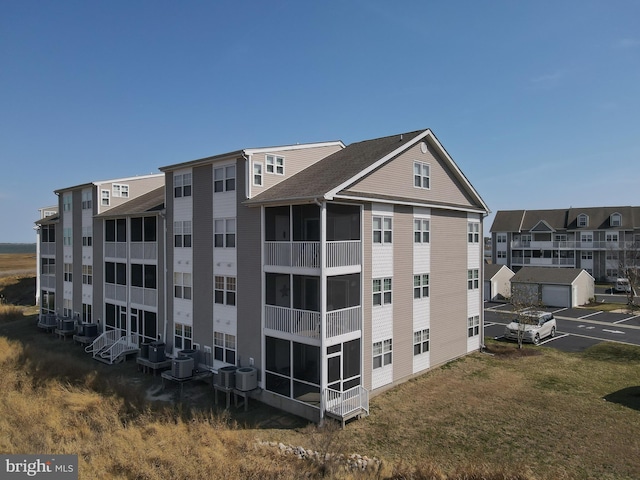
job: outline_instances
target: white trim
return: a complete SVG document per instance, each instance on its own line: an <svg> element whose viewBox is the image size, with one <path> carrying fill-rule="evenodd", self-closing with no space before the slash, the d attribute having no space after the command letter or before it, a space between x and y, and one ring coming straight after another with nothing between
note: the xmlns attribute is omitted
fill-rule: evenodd
<svg viewBox="0 0 640 480"><path fill-rule="evenodd" d="M337 199L357 201L361 202L393 204L428 208L433 209L448 210L461 211L480 214L486 212L483 210L475 209L471 207L461 207L428 203L420 203L417 201L407 201L389 200L377 198L361 197L353 195L335 195L333 200Z"/></svg>
<svg viewBox="0 0 640 480"><path fill-rule="evenodd" d="M299 149L316 148L330 146L340 146L341 148L345 148L344 142L340 141L334 141L328 142L311 143L280 146L271 147L255 148L244 149L243 151L246 155L250 155L262 153L266 153L284 151L298 150Z"/></svg>

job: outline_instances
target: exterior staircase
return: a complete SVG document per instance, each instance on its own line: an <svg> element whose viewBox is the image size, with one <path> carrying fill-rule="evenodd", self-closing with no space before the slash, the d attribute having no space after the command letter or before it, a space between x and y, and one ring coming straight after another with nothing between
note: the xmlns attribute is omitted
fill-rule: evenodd
<svg viewBox="0 0 640 480"><path fill-rule="evenodd" d="M363 387L359 385L343 392L330 389L324 389L324 396L325 416L339 420L342 424L343 429L347 420L354 418L359 418L369 415L369 392Z"/></svg>
<svg viewBox="0 0 640 480"><path fill-rule="evenodd" d="M138 335L134 334L122 336L119 330L109 330L99 336L88 346L84 349L87 353L91 353L94 359L103 363L109 364L120 363L130 354L139 353L138 339Z"/></svg>

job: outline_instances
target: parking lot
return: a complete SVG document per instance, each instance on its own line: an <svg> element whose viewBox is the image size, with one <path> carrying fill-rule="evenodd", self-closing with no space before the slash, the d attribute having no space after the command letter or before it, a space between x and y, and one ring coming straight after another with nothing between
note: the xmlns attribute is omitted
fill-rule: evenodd
<svg viewBox="0 0 640 480"><path fill-rule="evenodd" d="M566 352L578 352L603 341L610 341L636 345L640 345L640 312L635 314L599 311L581 308L540 308L543 310L554 314L557 324L557 333L555 337L544 339L539 345L550 346ZM512 321L514 316L514 307L509 304L485 302L485 337L502 340L505 325Z"/></svg>

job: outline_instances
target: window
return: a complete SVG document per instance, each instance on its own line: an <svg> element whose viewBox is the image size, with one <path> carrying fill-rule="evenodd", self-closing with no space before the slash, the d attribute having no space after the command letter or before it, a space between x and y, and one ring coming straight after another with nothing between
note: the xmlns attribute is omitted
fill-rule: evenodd
<svg viewBox="0 0 640 480"><path fill-rule="evenodd" d="M372 218L373 224L373 243L392 243L392 217L375 216Z"/></svg>
<svg viewBox="0 0 640 480"><path fill-rule="evenodd" d="M253 163L253 185L257 186L261 186L263 185L262 180L262 170L263 164L261 163L255 162L257 163Z"/></svg>
<svg viewBox="0 0 640 480"><path fill-rule="evenodd" d="M72 207L72 194L68 193L70 194L67 194L63 195L63 211L71 211Z"/></svg>
<svg viewBox="0 0 640 480"><path fill-rule="evenodd" d="M105 283L123 285L127 285L127 266L125 263L105 262Z"/></svg>
<svg viewBox="0 0 640 480"><path fill-rule="evenodd" d="M588 221L589 217L585 214L580 214L577 219L577 226L580 227L584 227L588 226Z"/></svg>
<svg viewBox="0 0 640 480"><path fill-rule="evenodd" d="M468 225L468 243L479 243L479 228L480 224L476 222L469 222Z"/></svg>
<svg viewBox="0 0 640 480"><path fill-rule="evenodd" d="M189 325L179 324L181 323L175 323L174 347L177 349L192 349L192 327Z"/></svg>
<svg viewBox="0 0 640 480"><path fill-rule="evenodd" d="M376 306L384 305L392 303L392 278L385 278L383 279L373 279L373 305Z"/></svg>
<svg viewBox="0 0 640 480"><path fill-rule="evenodd" d="M214 171L214 192L226 192L235 190L235 165L230 165L230 166L215 168Z"/></svg>
<svg viewBox="0 0 640 480"><path fill-rule="evenodd" d="M129 186L125 184L113 184L112 187L113 197L117 197L128 198L129 196Z"/></svg>
<svg viewBox="0 0 640 480"><path fill-rule="evenodd" d="M581 233L580 240L582 242L593 242L593 234L589 232L590 233Z"/></svg>
<svg viewBox="0 0 640 480"><path fill-rule="evenodd" d="M612 232L610 233L606 233L605 240L606 238L606 242L618 242L618 232Z"/></svg>
<svg viewBox="0 0 640 480"><path fill-rule="evenodd" d="M284 157L271 155L266 155L266 173L274 173L280 175L284 175Z"/></svg>
<svg viewBox="0 0 640 480"><path fill-rule="evenodd" d="M236 224L235 223L235 219L214 219L214 247L235 248L235 242L236 238L235 231Z"/></svg>
<svg viewBox="0 0 640 480"><path fill-rule="evenodd" d="M72 264L68 263L64 263L63 265L64 273L64 281L67 282L72 282Z"/></svg>
<svg viewBox="0 0 640 480"><path fill-rule="evenodd" d="M500 233L496 235L497 244L498 243L507 243L507 234L505 233Z"/></svg>
<svg viewBox="0 0 640 480"><path fill-rule="evenodd" d="M157 289L157 275L156 273L157 269L155 265L132 264L131 267L131 285L135 287L139 287L151 289Z"/></svg>
<svg viewBox="0 0 640 480"><path fill-rule="evenodd" d="M414 299L427 298L429 297L429 274L424 274L420 275L414 275Z"/></svg>
<svg viewBox="0 0 640 480"><path fill-rule="evenodd" d="M606 276L609 277L617 278L618 276L618 270L616 269L606 269Z"/></svg>
<svg viewBox="0 0 640 480"><path fill-rule="evenodd" d="M82 265L82 282L83 284L92 285L92 278L93 274L92 269L92 265Z"/></svg>
<svg viewBox="0 0 640 480"><path fill-rule="evenodd" d="M82 230L82 245L85 246L92 246L92 228L93 227L89 226L87 227L83 227Z"/></svg>
<svg viewBox="0 0 640 480"><path fill-rule="evenodd" d="M419 188L430 189L430 165L422 162L414 162L414 187Z"/></svg>
<svg viewBox="0 0 640 480"><path fill-rule="evenodd" d="M82 319L83 323L92 323L92 305L83 303L82 306Z"/></svg>
<svg viewBox="0 0 640 480"><path fill-rule="evenodd" d="M606 260L618 260L619 256L618 255L618 251L614 251L608 250L606 253Z"/></svg>
<svg viewBox="0 0 640 480"><path fill-rule="evenodd" d="M621 226L621 216L619 213L615 213L610 216L610 225L613 227L617 227Z"/></svg>
<svg viewBox="0 0 640 480"><path fill-rule="evenodd" d="M47 258L43 257L41 260L41 273L44 275L55 275L55 258Z"/></svg>
<svg viewBox="0 0 640 480"><path fill-rule="evenodd" d="M69 228L63 228L63 245L67 246L71 246L72 244L72 228L68 227Z"/></svg>
<svg viewBox="0 0 640 480"><path fill-rule="evenodd" d="M472 269L468 270L468 290L472 290L480 288L479 287L479 270L477 269Z"/></svg>
<svg viewBox="0 0 640 480"><path fill-rule="evenodd" d="M127 234L127 230L126 219L119 219L115 220L105 220L105 242L118 242L122 243L126 242Z"/></svg>
<svg viewBox="0 0 640 480"><path fill-rule="evenodd" d="M430 220L424 219L414 219L414 243L429 243L430 239Z"/></svg>
<svg viewBox="0 0 640 480"><path fill-rule="evenodd" d="M554 237L554 241L561 242L566 242L568 237L567 236L566 234L555 234Z"/></svg>
<svg viewBox="0 0 640 480"><path fill-rule="evenodd" d="M581 252L581 259L584 260L592 260L593 258L593 251L585 250Z"/></svg>
<svg viewBox="0 0 640 480"><path fill-rule="evenodd" d="M214 332L214 359L229 364L235 365L236 361L236 336L219 332Z"/></svg>
<svg viewBox="0 0 640 480"><path fill-rule="evenodd" d="M104 206L109 206L110 204L110 191L108 190L101 190L101 205Z"/></svg>
<svg viewBox="0 0 640 480"><path fill-rule="evenodd" d="M174 175L174 197L177 198L184 197L188 197L192 196L192 173L186 173L184 174L180 174Z"/></svg>
<svg viewBox="0 0 640 480"><path fill-rule="evenodd" d="M42 243L55 243L56 239L55 238L55 225L43 225L41 229L41 239Z"/></svg>
<svg viewBox="0 0 640 480"><path fill-rule="evenodd" d="M134 217L130 219L131 241L134 242L156 242L157 234L157 224L156 217Z"/></svg>
<svg viewBox="0 0 640 480"><path fill-rule="evenodd" d="M177 248L191 248L192 244L192 221L175 221L174 224L174 246Z"/></svg>
<svg viewBox="0 0 640 480"><path fill-rule="evenodd" d="M91 209L92 207L92 192L90 191L83 191L82 194L82 199L81 208L84 209Z"/></svg>
<svg viewBox="0 0 640 480"><path fill-rule="evenodd" d="M507 252L502 250L499 250L496 252L497 258L501 258L506 259L507 257Z"/></svg>
<svg viewBox="0 0 640 480"><path fill-rule="evenodd" d="M70 299L63 299L63 313L64 317L72 317L73 312L72 305L72 300Z"/></svg>
<svg viewBox="0 0 640 480"><path fill-rule="evenodd" d="M214 283L214 302L217 304L224 304L232 306L236 306L236 278L234 277L215 276Z"/></svg>
<svg viewBox="0 0 640 480"><path fill-rule="evenodd" d="M468 336L469 338L480 335L479 334L479 315L477 315L468 318Z"/></svg>
<svg viewBox="0 0 640 480"><path fill-rule="evenodd" d="M414 332L414 356L421 355L421 354L429 352L429 329L425 329L418 331Z"/></svg>
<svg viewBox="0 0 640 480"><path fill-rule="evenodd" d="M392 339L388 339L381 342L377 342L373 343L373 369L381 368L392 363Z"/></svg>
<svg viewBox="0 0 640 480"><path fill-rule="evenodd" d="M192 298L192 273L174 272L174 298L181 298L189 300Z"/></svg>

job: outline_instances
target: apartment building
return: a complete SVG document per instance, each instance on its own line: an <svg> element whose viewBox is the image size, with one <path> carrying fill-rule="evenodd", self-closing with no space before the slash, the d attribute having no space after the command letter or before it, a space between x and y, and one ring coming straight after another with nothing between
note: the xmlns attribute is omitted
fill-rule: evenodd
<svg viewBox="0 0 640 480"><path fill-rule="evenodd" d="M262 402L315 421L329 415L342 419L367 413L369 397L451 360L478 350L482 344L483 219L489 208L431 131L427 129L345 145L339 141L241 150L162 167L164 188L149 187L146 194L104 212L94 212L93 319L98 314L103 330L136 337L137 341L164 341L169 357L185 349L196 349L199 367L218 373L225 367L251 367L257 371L258 387L250 395Z"/></svg>
<svg viewBox="0 0 640 480"><path fill-rule="evenodd" d="M623 206L541 210L522 210L498 211L491 227L493 263L505 265L515 271L524 266L536 266L583 269L600 281L613 281L623 274L625 268L638 266L638 253L640 249L640 207Z"/></svg>

